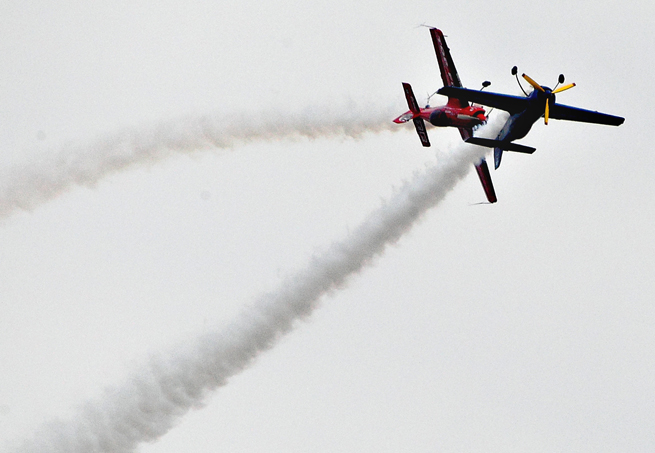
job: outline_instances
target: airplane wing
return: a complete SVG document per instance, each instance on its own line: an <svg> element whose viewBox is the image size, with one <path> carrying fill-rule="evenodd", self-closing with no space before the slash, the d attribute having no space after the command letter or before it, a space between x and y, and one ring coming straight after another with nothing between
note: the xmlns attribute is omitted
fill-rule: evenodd
<svg viewBox="0 0 655 453"><path fill-rule="evenodd" d="M474 166L475 167L489 203L493 203L497 202L497 199L492 181L488 166L485 159L483 157L480 162Z"/></svg>
<svg viewBox="0 0 655 453"><path fill-rule="evenodd" d="M430 31L442 79L444 86L462 87L462 85L444 36L441 30L435 28L431 28ZM449 98L448 105L460 108L464 108L469 106L468 101L455 98Z"/></svg>
<svg viewBox="0 0 655 453"><path fill-rule="evenodd" d="M445 96L457 98L462 100L484 105L506 111L512 114L520 112L524 110L528 107L528 98L520 96L506 95L487 91L473 90L464 88L447 86L440 89L437 93Z"/></svg>
<svg viewBox="0 0 655 453"><path fill-rule="evenodd" d="M555 119L601 124L618 126L624 123L624 118L616 116L569 106L555 103L549 110L549 117Z"/></svg>
<svg viewBox="0 0 655 453"><path fill-rule="evenodd" d="M462 87L462 85L458 75L448 47L446 43L445 38L441 30L435 28L431 28L430 31L438 62L444 86L449 86Z"/></svg>

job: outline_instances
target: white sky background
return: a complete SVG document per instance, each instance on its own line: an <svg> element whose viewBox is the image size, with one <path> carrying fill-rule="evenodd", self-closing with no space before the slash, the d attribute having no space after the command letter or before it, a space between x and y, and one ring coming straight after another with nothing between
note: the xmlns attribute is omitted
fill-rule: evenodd
<svg viewBox="0 0 655 453"><path fill-rule="evenodd" d="M655 6L608 2L548 2L536 8L517 1L366 2L166 2L5 2L0 8L0 166L17 171L69 142L84 143L119 130L196 115L359 107L407 110L400 82L410 81L421 102L442 83L425 23L444 29L464 85L475 89L488 78L495 92L519 92L509 70L515 64L540 83L553 86L560 71L579 86L557 96L559 102L627 117L620 128L553 121L547 128L539 122L522 142L538 148L532 157L506 152L501 168L492 174L500 202L492 206L469 206L485 198L474 172L402 240L342 290L325 299L323 306L272 350L214 394L203 409L189 413L164 438L139 450L145 453L192 451L270 452L523 451L652 451L655 447L655 307L655 246L650 118ZM196 338L201 332L230 321L245 304L303 266L313 253L342 238L399 185L434 158L407 124L399 133L341 140L327 139L256 143L221 152L201 151L109 176L92 188L77 188L30 212L18 212L0 224L0 440L26 439L44 422L73 414L76 407L117 383L150 354ZM458 131L429 129L433 146L456 143Z"/></svg>

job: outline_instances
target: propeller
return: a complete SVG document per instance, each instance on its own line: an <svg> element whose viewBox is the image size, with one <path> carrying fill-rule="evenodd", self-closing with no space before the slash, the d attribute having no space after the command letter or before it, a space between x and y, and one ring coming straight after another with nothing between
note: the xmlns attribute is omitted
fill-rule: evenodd
<svg viewBox="0 0 655 453"><path fill-rule="evenodd" d="M544 115L545 120L544 122L547 126L549 117L549 105L551 98L554 100L554 94L567 90L576 86L574 82L560 87L555 89L552 89L543 87L537 83L531 78L525 74L522 74L522 77L531 85L537 90L545 94L546 94L545 112ZM556 86L564 82L564 75L561 73L558 79L558 83Z"/></svg>

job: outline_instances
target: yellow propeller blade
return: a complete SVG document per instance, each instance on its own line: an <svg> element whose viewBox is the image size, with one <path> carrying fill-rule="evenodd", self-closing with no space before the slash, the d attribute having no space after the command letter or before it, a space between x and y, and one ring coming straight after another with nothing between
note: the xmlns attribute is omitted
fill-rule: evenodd
<svg viewBox="0 0 655 453"><path fill-rule="evenodd" d="M549 113L549 100L547 97L545 107L545 125L548 125Z"/></svg>
<svg viewBox="0 0 655 453"><path fill-rule="evenodd" d="M556 89L552 91L554 93L558 93L567 90L576 86L575 82L570 84L566 85Z"/></svg>
<svg viewBox="0 0 655 453"><path fill-rule="evenodd" d="M536 89L542 92L546 92L545 91L539 84L538 85L535 81L525 74L522 74L522 77L526 80Z"/></svg>

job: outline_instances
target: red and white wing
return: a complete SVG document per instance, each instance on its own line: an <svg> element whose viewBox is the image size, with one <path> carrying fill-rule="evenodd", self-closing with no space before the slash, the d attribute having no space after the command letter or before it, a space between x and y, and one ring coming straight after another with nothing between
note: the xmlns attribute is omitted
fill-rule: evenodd
<svg viewBox="0 0 655 453"><path fill-rule="evenodd" d="M484 190L486 196L489 203L493 203L497 202L497 198L495 192L491 177L486 161L483 157L480 162L475 165L475 167Z"/></svg>
<svg viewBox="0 0 655 453"><path fill-rule="evenodd" d="M444 36L441 30L435 28L431 28L430 31L436 55L440 70L443 83L445 87L462 87L462 85ZM448 105L455 107L464 108L469 106L467 101L454 98L449 98Z"/></svg>
<svg viewBox="0 0 655 453"><path fill-rule="evenodd" d="M457 72L444 36L441 30L435 28L431 28L430 31L432 38L444 86L449 86L462 87L462 85Z"/></svg>

